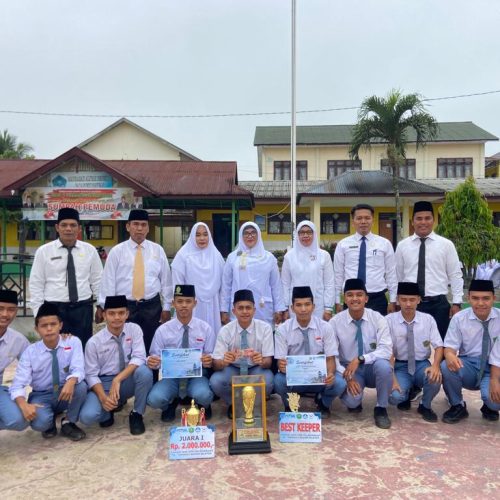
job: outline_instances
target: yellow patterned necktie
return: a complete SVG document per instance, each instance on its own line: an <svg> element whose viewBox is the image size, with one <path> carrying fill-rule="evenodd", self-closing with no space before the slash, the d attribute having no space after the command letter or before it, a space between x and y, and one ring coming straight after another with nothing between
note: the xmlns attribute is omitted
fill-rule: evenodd
<svg viewBox="0 0 500 500"><path fill-rule="evenodd" d="M142 252L142 248L139 244L137 247L134 263L133 275L132 294L133 298L138 301L144 298L145 292L145 278L144 261Z"/></svg>

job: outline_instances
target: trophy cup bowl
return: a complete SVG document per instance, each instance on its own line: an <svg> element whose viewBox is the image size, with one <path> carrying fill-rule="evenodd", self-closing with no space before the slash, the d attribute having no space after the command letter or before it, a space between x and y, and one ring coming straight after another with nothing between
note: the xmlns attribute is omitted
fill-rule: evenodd
<svg viewBox="0 0 500 500"><path fill-rule="evenodd" d="M251 426L255 424L255 420L253 415L254 405L255 405L256 393L255 389L251 386L247 386L243 388L242 395L243 405L245 414L244 423L245 426Z"/></svg>

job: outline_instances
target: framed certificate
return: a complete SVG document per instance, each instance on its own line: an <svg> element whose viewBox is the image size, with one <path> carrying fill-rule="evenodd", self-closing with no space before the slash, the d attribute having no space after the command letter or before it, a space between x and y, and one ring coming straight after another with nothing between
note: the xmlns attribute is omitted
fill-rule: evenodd
<svg viewBox="0 0 500 500"><path fill-rule="evenodd" d="M286 374L287 384L289 386L324 385L327 373L326 364L326 356L324 355L309 355L287 356Z"/></svg>
<svg viewBox="0 0 500 500"><path fill-rule="evenodd" d="M202 349L187 348L185 349L163 349L161 352L161 370L163 378L187 378L202 377L202 361L201 363Z"/></svg>

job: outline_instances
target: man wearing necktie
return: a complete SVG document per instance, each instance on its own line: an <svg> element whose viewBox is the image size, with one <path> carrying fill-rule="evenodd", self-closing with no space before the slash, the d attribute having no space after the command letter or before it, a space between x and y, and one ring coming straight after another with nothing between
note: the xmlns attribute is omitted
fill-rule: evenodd
<svg viewBox="0 0 500 500"><path fill-rule="evenodd" d="M153 408L162 409L161 420L165 422L173 421L179 401L188 396L190 402L193 398L197 404L205 409L205 418L210 420L212 413L211 404L213 400L213 393L210 388L209 381L210 370L212 366L212 354L215 344L216 335L209 324L202 320L193 316L193 312L196 306L195 287L189 284L175 285L173 305L176 312L176 317L158 327L153 339L147 360L148 367L152 369L159 369L161 365L161 355L163 349L201 349L202 376L182 379L173 379L163 378L154 385L148 396L148 405Z"/></svg>
<svg viewBox="0 0 500 500"><path fill-rule="evenodd" d="M395 311L395 306L397 283L394 251L390 241L371 232L374 220L374 208L367 204L358 204L351 209L352 224L355 230L354 234L339 241L334 256L334 267L336 303L336 311L340 312L347 307L344 301L344 308L340 303L341 293L346 279L358 278L365 284L369 300L366 306L384 315ZM389 304L386 295L387 291L389 296Z"/></svg>
<svg viewBox="0 0 500 500"><path fill-rule="evenodd" d="M346 383L340 373L336 371L335 357L338 356L338 348L335 336L330 325L313 314L314 310L313 293L309 286L293 287L292 294L292 310L296 316L279 325L275 335L275 357L277 361L279 371L275 374L274 381L275 392L281 396L286 412L290 411L287 393L293 392L302 393L316 393L317 406L323 418L329 418L331 405L335 397L342 395L346 387ZM317 355L322 354L326 355L327 375L324 385L300 386L288 386L286 378L287 356L308 355Z"/></svg>
<svg viewBox="0 0 500 500"><path fill-rule="evenodd" d="M109 252L104 269L98 306L96 312L96 322L101 322L103 318L103 304L107 296L126 295L129 313L128 322L138 323L143 332L146 351L149 351L153 336L159 325L170 319L170 309L172 301L172 283L170 267L163 247L146 239L149 232L149 216L146 210L134 209L130 211L126 228L130 235L130 239L115 246Z"/></svg>
<svg viewBox="0 0 500 500"><path fill-rule="evenodd" d="M146 408L147 397L153 381L151 370L145 365L146 359L146 353L141 329L137 324L126 322L128 317L127 301L126 296L107 296L104 305L104 318L106 326L92 337L87 344L85 351L85 370L87 383L90 390L81 411L80 419L86 426L99 422L100 427L107 428L114 424L114 412L125 403L128 398L134 397L134 406L129 415L129 426L131 435L138 435L145 432L143 418Z"/></svg>
<svg viewBox="0 0 500 500"><path fill-rule="evenodd" d="M392 393L388 401L401 410L411 410L411 404L409 393L413 386L423 390L423 398L417 410L423 419L429 422L437 422L437 416L431 407L431 402L439 392L442 378L440 364L443 358L443 343L433 317L428 314L417 311L417 307L420 301L419 287L417 283L411 283L399 282L398 287L398 300L401 310L386 317L389 327L393 344L393 355L391 361L394 366L394 376ZM430 364L431 346L434 350L433 364Z"/></svg>
<svg viewBox="0 0 500 500"><path fill-rule="evenodd" d="M461 310L464 282L457 252L454 245L450 240L438 235L433 231L434 221L434 213L432 204L427 201L417 201L414 206L412 221L415 233L399 243L395 253L397 278L399 282L412 282L418 284L422 302L418 306L419 311L432 315L436 321L441 336L444 340L451 316ZM448 300L448 283L451 287L453 305L450 307Z"/></svg>
<svg viewBox="0 0 500 500"><path fill-rule="evenodd" d="M266 386L266 395L270 396L273 389L273 375L271 369L272 360L274 353L273 331L267 322L260 320L254 319L255 309L255 302L252 290L237 290L234 295L233 307L232 311L236 319L223 326L218 334L213 355L213 368L215 372L210 379L210 384L214 393L225 401L228 406L227 418L232 418L231 394L232 377L239 374L264 375Z"/></svg>
<svg viewBox="0 0 500 500"><path fill-rule="evenodd" d="M63 326L56 306L45 302L38 309L34 327L42 340L28 346L21 356L10 390L11 399L15 401L22 413L25 420L30 423L33 430L40 431L45 439L57 436L56 417L59 413L66 412L61 422L61 435L75 441L85 438L85 432L76 425L83 404L87 394L87 386L85 382L84 359L81 341L75 336L64 338L59 334ZM27 385L33 389L27 400L25 393Z"/></svg>
<svg viewBox="0 0 500 500"><path fill-rule="evenodd" d="M442 420L446 423L453 424L468 417L467 405L462 396L462 387L471 390L480 390L483 405L480 410L484 419L496 422L499 418L500 403L497 397L491 398L491 387L498 396L499 383L497 370L490 371L489 357L492 350L492 346L500 342L500 309L494 306L495 294L492 280L472 280L469 289L468 298L471 308L461 311L452 317L444 342L444 360L441 365L443 377L443 387L451 407L443 415ZM494 373L495 377L490 388L490 381Z"/></svg>
<svg viewBox="0 0 500 500"><path fill-rule="evenodd" d="M93 307L93 297L98 298L102 272L102 263L95 247L78 239L80 228L80 219L78 211L72 208L61 208L58 212L58 218L55 228L59 238L38 248L36 252L30 276L29 284L31 301L30 305L35 316L41 304L45 301L56 305L63 322L63 333L69 333L81 339L83 347L92 335Z"/></svg>
<svg viewBox="0 0 500 500"><path fill-rule="evenodd" d="M377 396L377 403L374 409L375 424L380 428L387 429L392 425L387 412L388 401L392 385L392 367L390 363L392 352L392 342L387 321L380 313L365 307L368 300L365 284L358 278L346 280L344 287L344 300L349 308L337 314L330 320L339 348L340 365L338 369L342 373L347 384L347 388L341 399L351 413L360 413L362 409L362 402L364 387L376 388Z"/></svg>

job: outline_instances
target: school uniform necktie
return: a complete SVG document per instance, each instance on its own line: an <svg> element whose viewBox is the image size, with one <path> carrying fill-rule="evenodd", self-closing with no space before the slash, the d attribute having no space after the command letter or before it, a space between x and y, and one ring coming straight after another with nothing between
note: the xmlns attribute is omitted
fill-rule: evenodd
<svg viewBox="0 0 500 500"><path fill-rule="evenodd" d="M490 341L489 328L489 319L485 321L481 321L483 327L482 346L481 356L480 363L480 370L478 376L478 380L477 382L479 386L482 379L486 366L490 349Z"/></svg>
<svg viewBox="0 0 500 500"><path fill-rule="evenodd" d="M360 279L366 284L366 237L362 235L359 256L358 271L357 278Z"/></svg>
<svg viewBox="0 0 500 500"><path fill-rule="evenodd" d="M54 394L58 393L59 391L59 386L60 382L59 377L59 364L57 356L57 348L50 350L52 357L52 361L51 365L52 371L52 378L53 390Z"/></svg>
<svg viewBox="0 0 500 500"><path fill-rule="evenodd" d="M419 289L421 297L425 297L425 281L426 251L425 242L427 238L423 237L424 238L420 238L420 244L418 262L417 278L417 282Z"/></svg>
<svg viewBox="0 0 500 500"><path fill-rule="evenodd" d="M125 366L125 357L123 347L121 340L121 335L117 336L119 337L113 335L111 338L117 343L119 360L119 370L120 372L124 370Z"/></svg>
<svg viewBox="0 0 500 500"><path fill-rule="evenodd" d="M414 333L413 329L414 323L406 323L405 321L407 333L408 357L408 372L410 375L414 375L416 370L415 349L414 337Z"/></svg>
<svg viewBox="0 0 500 500"><path fill-rule="evenodd" d="M240 375L248 375L248 359L242 352L242 356L241 356L239 361L240 369ZM247 349L248 349L248 336L247 338L248 332L244 328L241 332L240 346L240 350L243 351Z"/></svg>
<svg viewBox="0 0 500 500"><path fill-rule="evenodd" d="M67 281L69 297L69 301L72 303L78 302L78 295L75 266L72 251L76 247L72 246L64 246L68 252L67 265Z"/></svg>
<svg viewBox="0 0 500 500"><path fill-rule="evenodd" d="M307 329L300 329L301 333L302 331L303 338L304 354L306 355L310 355L310 348L308 332L309 332L309 328L305 328Z"/></svg>
<svg viewBox="0 0 500 500"><path fill-rule="evenodd" d="M357 328L356 333L356 337L358 352L358 356L362 356L364 352L362 329L361 325L363 320L361 319L359 320L353 320L356 325Z"/></svg>
<svg viewBox="0 0 500 500"><path fill-rule="evenodd" d="M183 399L187 396L187 391L188 379L186 378L181 378L179 382L179 396L182 400ZM183 335L181 348L185 349L189 348L189 325L183 325Z"/></svg>
<svg viewBox="0 0 500 500"><path fill-rule="evenodd" d="M145 295L145 275L144 260L142 250L142 248L139 244L136 248L136 252L134 262L133 276L132 291L132 297L137 301L142 300Z"/></svg>

